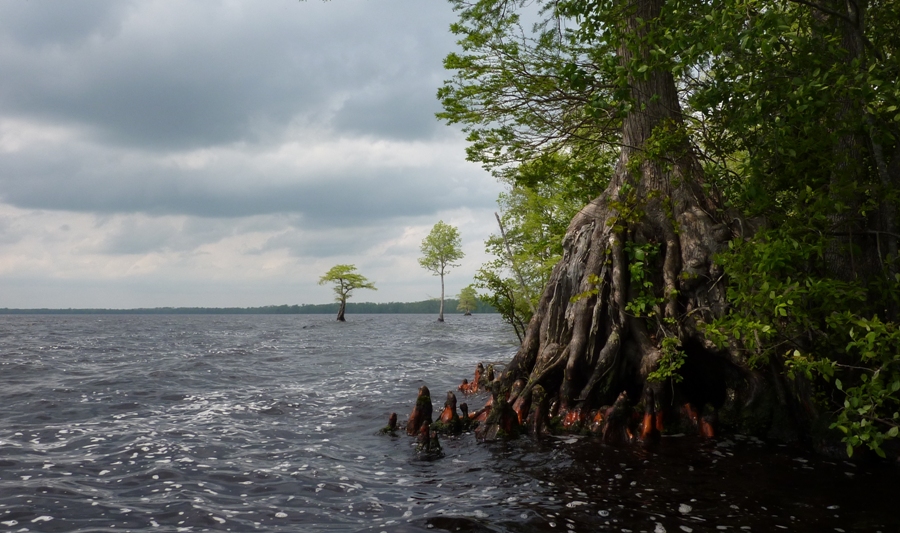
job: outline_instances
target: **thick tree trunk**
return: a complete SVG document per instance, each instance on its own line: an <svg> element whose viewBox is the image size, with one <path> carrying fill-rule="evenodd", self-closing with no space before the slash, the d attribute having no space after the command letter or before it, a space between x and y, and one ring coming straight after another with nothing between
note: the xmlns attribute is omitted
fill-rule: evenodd
<svg viewBox="0 0 900 533"><path fill-rule="evenodd" d="M891 227L890 202L883 202L878 221L860 218L861 208L866 201L865 195L857 189L866 181L869 152L873 147L865 130L866 104L860 97L845 95L834 110L836 116L835 123L845 128L839 133L834 151L837 158L830 182L830 194L836 205L846 205L845 209L830 216L834 236L826 252L826 264L831 276L841 280L869 282L882 273L878 242L880 231L888 231L884 226ZM845 55L835 60L848 67L855 64L857 74L864 75L868 66L862 35L867 1L849 2L841 0L824 0L824 8L844 16L840 18L823 11L816 13L821 23L820 33L827 39L835 35L840 36L840 45ZM875 147L879 152L882 148L876 143Z"/></svg>
<svg viewBox="0 0 900 533"><path fill-rule="evenodd" d="M517 380L525 380L521 392L508 395L509 406L540 385L551 398L551 411L568 423L585 423L589 410L615 403L619 407L600 411L597 421L609 412L611 424L624 405L640 400L649 414L689 402L699 409L706 404L716 407L750 397L756 377L730 350L719 350L703 336L702 325L725 312L726 302L721 270L712 261L713 254L733 236L717 199L704 191L702 171L685 134L674 79L668 71L651 69L630 79L631 110L624 119L621 152L613 178L605 191L576 215L565 234L563 259L555 266L521 346L502 378L498 392L504 398ZM664 0L635 0L624 21L628 35L641 37L659 14ZM681 383L649 380L664 359L679 351L686 354ZM636 60L648 63L647 46L630 41L619 46L620 63L625 66ZM488 419L485 435L497 435L498 415ZM645 255L642 266L638 264L640 253L655 249L659 252ZM643 312L637 312L639 301L650 302ZM603 430L612 439L615 431Z"/></svg>
<svg viewBox="0 0 900 533"><path fill-rule="evenodd" d="M336 320L341 322L345 322L345 315L346 299L341 299L339 309Z"/></svg>

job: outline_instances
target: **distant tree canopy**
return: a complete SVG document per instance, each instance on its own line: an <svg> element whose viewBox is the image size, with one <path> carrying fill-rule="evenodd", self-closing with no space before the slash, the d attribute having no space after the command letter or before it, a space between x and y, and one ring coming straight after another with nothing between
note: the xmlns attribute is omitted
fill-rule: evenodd
<svg viewBox="0 0 900 533"><path fill-rule="evenodd" d="M468 157L491 171L510 188L501 198L501 232L487 243L496 260L484 266L476 279L485 296L516 328L524 341L505 378L541 384L567 409L612 401L623 389L644 400L689 387L683 374L713 354L729 371L715 377L736 395L758 393L746 383L766 383L762 391L777 391L785 417L801 439L812 442L823 419L843 436L849 454L861 445L883 455L882 445L900 432L900 269L897 222L900 182L900 1L695 0L451 0L459 16L451 30L459 37L460 51L448 55L444 63L453 75L438 92L444 121L462 124L469 138ZM733 411L731 420L747 423L748 413Z"/></svg>
<svg viewBox="0 0 900 533"><path fill-rule="evenodd" d="M461 247L461 239L457 228L442 221L438 221L433 227L429 234L422 242L420 248L422 255L418 261L421 266L441 278L441 303L438 321L444 322L444 303L445 289L444 276L454 267L459 265L455 262L465 257Z"/></svg>
<svg viewBox="0 0 900 533"><path fill-rule="evenodd" d="M354 290L361 289L377 290L373 283L369 282L366 278L357 272L354 265L340 264L334 266L325 274L319 279L319 285L323 285L327 283L333 283L336 300L340 305L337 315L336 321L345 321L345 317L346 301Z"/></svg>
<svg viewBox="0 0 900 533"><path fill-rule="evenodd" d="M348 313L361 314L433 314L439 312L440 304L437 298L415 302L387 302L383 303L363 302L348 302L346 307ZM304 314L321 313L333 313L337 311L337 303L331 304L310 304L298 306L288 306L289 311ZM495 309L483 302L477 301L472 313L496 313ZM444 306L458 306L459 300L452 298L447 298Z"/></svg>
<svg viewBox="0 0 900 533"><path fill-rule="evenodd" d="M475 287L472 284L463 288L459 294L457 310L469 315L477 308L478 300Z"/></svg>

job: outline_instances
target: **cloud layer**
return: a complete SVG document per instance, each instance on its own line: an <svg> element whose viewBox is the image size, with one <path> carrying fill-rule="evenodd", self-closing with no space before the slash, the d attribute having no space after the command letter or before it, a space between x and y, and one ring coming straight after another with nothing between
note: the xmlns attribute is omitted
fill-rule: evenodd
<svg viewBox="0 0 900 533"><path fill-rule="evenodd" d="M339 2L153 1L90 0L76 3L0 2L0 192L0 307L122 307L179 305L241 306L328 301L329 289L316 285L317 278L334 263L354 263L383 289L363 296L374 301L418 300L436 294L434 281L416 263L419 242L438 218L460 226L468 257L450 279L451 292L468 283L483 258L482 241L490 231L498 185L478 167L465 162L461 134L435 121L435 92L444 77L441 58L454 47L447 28L454 16L448 4L415 0L343 0Z"/></svg>

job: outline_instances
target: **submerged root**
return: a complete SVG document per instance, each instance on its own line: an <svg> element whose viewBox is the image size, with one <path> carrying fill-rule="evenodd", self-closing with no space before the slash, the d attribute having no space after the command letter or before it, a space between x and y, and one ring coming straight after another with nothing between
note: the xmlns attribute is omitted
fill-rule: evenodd
<svg viewBox="0 0 900 533"><path fill-rule="evenodd" d="M398 428L397 415L396 413L391 413L387 426L381 429L379 433L384 435L385 434L395 436Z"/></svg>
<svg viewBox="0 0 900 533"><path fill-rule="evenodd" d="M549 405L546 392L542 386L538 385L531 390L531 396L530 407L526 421L530 434L535 437L539 437L548 433L550 424Z"/></svg>
<svg viewBox="0 0 900 533"><path fill-rule="evenodd" d="M534 392L533 390L523 390L525 385L523 380L518 380L514 386L513 390L511 393L512 407L516 414L519 425L521 425L525 423L530 411Z"/></svg>
<svg viewBox="0 0 900 533"><path fill-rule="evenodd" d="M493 396L488 398L488 399L484 406L470 415L470 418L476 425L485 423L487 420L492 410L493 406L494 400Z"/></svg>
<svg viewBox="0 0 900 533"><path fill-rule="evenodd" d="M607 408L603 416L603 420L600 426L600 437L603 442L609 444L622 444L631 442L634 436L634 432L631 426L633 410L629 404L628 395L624 390L618 397L613 405Z"/></svg>
<svg viewBox="0 0 900 533"><path fill-rule="evenodd" d="M642 400L642 412L638 413L640 420L639 428L636 434L641 441L646 442L651 442L659 439L664 430L662 411L657 395L653 387L647 387Z"/></svg>
<svg viewBox="0 0 900 533"><path fill-rule="evenodd" d="M408 419L406 429L408 435L413 436L418 434L423 424L431 424L433 409L429 389L423 385L419 390L415 405Z"/></svg>
<svg viewBox="0 0 900 533"><path fill-rule="evenodd" d="M491 387L495 380L495 372L493 364L489 364L480 382L481 388L489 391Z"/></svg>
<svg viewBox="0 0 900 533"><path fill-rule="evenodd" d="M552 433L591 433L607 445L622 445L634 442L655 443L666 431L693 434L712 439L716 433L717 409L709 403L698 409L690 401L666 410L656 386L647 387L639 404L632 403L627 391L621 391L613 404L590 410L587 402L582 402L568 409L559 408L556 412L544 387L539 384L529 387L522 379L515 381L509 390L503 388L501 381L494 381L490 396L482 408L470 413L467 402L457 405L457 398L453 391L449 391L437 421L431 422L431 398L427 387L421 387L407 426L407 433L417 437L416 451L421 457L434 458L442 456L437 434L457 435L474 428L477 439L484 441L515 437L526 432L536 438ZM394 434L397 425L395 412L381 433Z"/></svg>
<svg viewBox="0 0 900 533"><path fill-rule="evenodd" d="M705 438L711 438L715 436L718 416L717 411L713 406L707 404L698 409L690 403L685 403L678 411L679 418L676 422L682 432L697 434Z"/></svg>
<svg viewBox="0 0 900 533"><path fill-rule="evenodd" d="M518 416L509 403L509 394L502 390L499 382L495 382L492 391L490 402L490 409L485 418L485 423L476 427L476 436L479 440L490 441L500 438L509 438L518 435L520 425Z"/></svg>
<svg viewBox="0 0 900 533"><path fill-rule="evenodd" d="M433 460L441 457L444 455L436 432L431 430L430 424L426 422L421 426L417 437L416 452L420 459Z"/></svg>
<svg viewBox="0 0 900 533"><path fill-rule="evenodd" d="M483 363L479 362L476 367L473 379L470 383L467 379L463 379L462 383L457 390L467 395L476 393L486 388L484 379L485 373L485 368ZM492 366L490 368L492 376L493 371Z"/></svg>
<svg viewBox="0 0 900 533"><path fill-rule="evenodd" d="M457 411L457 399L455 395L452 391L448 391L446 400L442 411L437 422L433 424L432 429L438 433L453 434L459 434L463 429L463 423Z"/></svg>

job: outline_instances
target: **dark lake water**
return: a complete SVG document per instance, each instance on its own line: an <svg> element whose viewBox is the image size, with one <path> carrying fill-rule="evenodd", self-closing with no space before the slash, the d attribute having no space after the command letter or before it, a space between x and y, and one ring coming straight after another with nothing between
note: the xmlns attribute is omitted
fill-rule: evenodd
<svg viewBox="0 0 900 533"><path fill-rule="evenodd" d="M652 448L611 448L589 438L571 437L479 444L472 435L442 439L445 457L430 461L417 458L410 438L377 435L393 410L405 421L420 385L428 384L439 410L445 392L472 375L476 362L507 362L516 349L514 334L494 315L452 316L442 325L423 315L355 315L343 325L321 315L266 316L0 316L0 531L461 531L466 532L595 531L644 532L767 531L900 531L900 510L896 503L898 473L896 465L861 466L810 456L791 448L740 436L703 442L690 437L668 437ZM466 398L471 407L481 407L484 396Z"/></svg>

